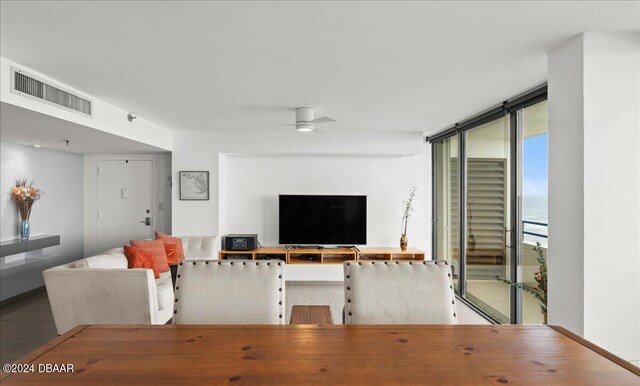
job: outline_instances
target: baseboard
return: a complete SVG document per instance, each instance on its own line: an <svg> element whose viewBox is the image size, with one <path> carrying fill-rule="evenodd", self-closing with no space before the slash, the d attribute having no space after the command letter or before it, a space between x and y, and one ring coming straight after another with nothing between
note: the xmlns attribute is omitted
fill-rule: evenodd
<svg viewBox="0 0 640 386"><path fill-rule="evenodd" d="M8 298L4 300L0 301L0 307L3 307L13 303L31 296L45 290L45 286L44 285L28 291L12 297Z"/></svg>

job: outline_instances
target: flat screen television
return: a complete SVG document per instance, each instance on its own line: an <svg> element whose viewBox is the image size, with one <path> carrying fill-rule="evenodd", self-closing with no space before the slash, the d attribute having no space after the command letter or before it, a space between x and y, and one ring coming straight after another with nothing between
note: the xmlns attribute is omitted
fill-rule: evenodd
<svg viewBox="0 0 640 386"><path fill-rule="evenodd" d="M327 195L279 195L279 243L287 245L366 245L367 217L367 196Z"/></svg>

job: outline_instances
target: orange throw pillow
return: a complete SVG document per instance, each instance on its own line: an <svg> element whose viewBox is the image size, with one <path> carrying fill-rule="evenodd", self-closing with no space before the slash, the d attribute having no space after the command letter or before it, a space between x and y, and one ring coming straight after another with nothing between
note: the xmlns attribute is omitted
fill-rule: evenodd
<svg viewBox="0 0 640 386"><path fill-rule="evenodd" d="M152 269L155 278L157 279L160 277L156 265L154 257L150 254L138 248L131 246L124 246L124 253L128 261L128 269L137 268L147 268Z"/></svg>
<svg viewBox="0 0 640 386"><path fill-rule="evenodd" d="M179 264L180 260L178 260L177 251L177 246L176 244L172 244L164 243L164 246L167 257L167 261L169 265L175 265Z"/></svg>
<svg viewBox="0 0 640 386"><path fill-rule="evenodd" d="M166 252L164 247L164 243L159 240L131 240L130 242L132 246L136 247L150 254L154 257L157 269L160 273L169 271L170 270L168 265Z"/></svg>
<svg viewBox="0 0 640 386"><path fill-rule="evenodd" d="M157 231L155 233L156 239L160 240L165 244L172 244L176 245L176 250L177 262L173 263L170 260L169 264L177 264L181 261L185 259L184 250L182 242L180 238L170 236Z"/></svg>

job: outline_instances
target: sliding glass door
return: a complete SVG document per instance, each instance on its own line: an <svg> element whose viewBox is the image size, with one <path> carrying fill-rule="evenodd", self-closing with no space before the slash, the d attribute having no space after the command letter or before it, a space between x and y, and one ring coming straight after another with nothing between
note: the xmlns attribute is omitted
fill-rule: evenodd
<svg viewBox="0 0 640 386"><path fill-rule="evenodd" d="M522 202L522 231L520 235L521 249L521 282L531 287L536 287L540 284L536 280L537 275L540 271L540 266L534 246L540 242L540 252L546 260L547 253L548 222L547 211L547 201L548 163L547 148L548 144L547 107L547 102L543 101L522 109ZM529 292L522 292L522 323L542 323L544 319L539 300Z"/></svg>
<svg viewBox="0 0 640 386"><path fill-rule="evenodd" d="M435 189L434 193L435 223L434 232L436 236L436 254L441 259L449 261L453 268L453 279L455 290L459 291L458 283L459 279L459 238L458 234L459 210L459 186L458 137L451 137L434 144L434 171Z"/></svg>
<svg viewBox="0 0 640 386"><path fill-rule="evenodd" d="M483 311L502 323L510 323L510 289L508 285L496 279L496 277L509 277L509 270L512 251L508 242L511 218L510 210L512 197L510 193L511 165L511 141L509 116L504 116L467 131L465 135L466 160L464 189L465 217L465 259L466 297Z"/></svg>
<svg viewBox="0 0 640 386"><path fill-rule="evenodd" d="M539 300L527 292L506 284L505 280L522 282L532 288L538 286L535 277L539 267L533 247L536 241L541 241L546 255L546 97L546 87L543 93L538 92L530 99L522 99L510 106L503 106L466 125L457 125L432 141L433 159L433 258L449 261L453 268L455 292L467 303L499 323L541 323L543 319Z"/></svg>

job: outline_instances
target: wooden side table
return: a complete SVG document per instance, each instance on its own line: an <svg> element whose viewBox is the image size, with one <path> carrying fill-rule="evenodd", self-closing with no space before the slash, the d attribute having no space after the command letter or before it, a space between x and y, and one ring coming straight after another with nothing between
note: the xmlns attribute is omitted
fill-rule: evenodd
<svg viewBox="0 0 640 386"><path fill-rule="evenodd" d="M333 324L331 315L330 306L326 305L294 305L292 308L290 324L303 324L326 325L331 325Z"/></svg>

